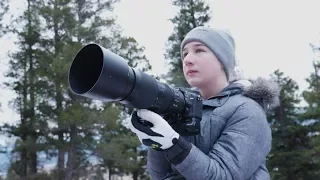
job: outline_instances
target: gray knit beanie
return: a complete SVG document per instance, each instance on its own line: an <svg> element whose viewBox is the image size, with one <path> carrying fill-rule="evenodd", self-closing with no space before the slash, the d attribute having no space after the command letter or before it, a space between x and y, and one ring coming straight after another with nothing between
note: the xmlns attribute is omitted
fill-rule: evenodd
<svg viewBox="0 0 320 180"><path fill-rule="evenodd" d="M202 26L198 26L187 33L184 39L181 44L181 57L182 55L182 51L184 47L188 42L192 41L196 41L200 42L204 44L213 52L224 67L224 70L226 74L228 80L229 80L231 72L232 72L235 66L235 43L233 38L229 32L230 31L219 29L213 29L208 27Z"/></svg>

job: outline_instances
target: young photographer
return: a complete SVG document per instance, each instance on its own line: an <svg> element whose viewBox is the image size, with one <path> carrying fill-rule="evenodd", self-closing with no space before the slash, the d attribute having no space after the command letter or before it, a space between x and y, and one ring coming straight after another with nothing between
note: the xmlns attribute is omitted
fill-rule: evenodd
<svg viewBox="0 0 320 180"><path fill-rule="evenodd" d="M186 137L180 135L159 115L151 111L143 109L132 114L130 128L145 145L149 145L147 168L152 179L162 179L219 180L269 180L270 176L265 163L267 155L271 149L271 130L266 118L266 110L278 105L279 88L276 84L258 77L256 81L231 80L231 75L235 67L235 45L233 37L226 31L201 26L193 29L187 34L181 45L181 57L185 79L193 87L197 88L201 94L203 106L201 124L201 131L199 135ZM139 117L153 124L152 133L141 130L138 118ZM154 149L146 140L150 140L157 143L161 148Z"/></svg>

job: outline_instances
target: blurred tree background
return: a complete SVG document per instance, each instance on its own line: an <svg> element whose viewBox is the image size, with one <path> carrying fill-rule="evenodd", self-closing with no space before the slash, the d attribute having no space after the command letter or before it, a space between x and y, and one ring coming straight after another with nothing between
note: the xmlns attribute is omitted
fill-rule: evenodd
<svg viewBox="0 0 320 180"><path fill-rule="evenodd" d="M143 179L150 179L146 171L146 148L142 146L136 136L126 128L126 121L133 110L117 103L103 103L74 95L68 88L68 70L73 57L80 48L91 42L96 42L125 58L129 65L147 73L151 72L152 68L144 53L144 48L132 37L127 37L123 35L121 27L117 24L113 11L115 4L121 0L23 0L27 7L21 15L11 20L9 25L3 22L3 16L10 16L8 0L1 0L0 5L0 37L14 34L17 38L16 44L19 50L8 53L9 70L5 72L6 80L1 84L16 94L15 98L11 101L12 106L19 117L16 124L1 124L1 134L11 138L14 146L2 147L0 153L10 156L10 163L6 165L5 179L11 180L18 179L53 179L57 180L86 179L118 179L129 177L134 180ZM306 80L310 86L298 95L299 87L295 81L279 70L273 72L269 75L281 86L280 107L268 112L268 117L273 134L273 145L272 150L267 160L267 165L273 179L282 180L301 179L316 180L320 179L320 141L319 137L320 125L320 62L313 61L314 70ZM170 19L174 28L167 40L165 57L169 65L169 73L162 77L154 77L163 79L172 86L188 86L183 77L180 56L180 44L186 33L193 28L200 25L205 25L209 22L211 11L208 5L202 0L173 0L171 5L177 8L177 14ZM299 104L302 99L306 101L308 106L300 108Z"/></svg>

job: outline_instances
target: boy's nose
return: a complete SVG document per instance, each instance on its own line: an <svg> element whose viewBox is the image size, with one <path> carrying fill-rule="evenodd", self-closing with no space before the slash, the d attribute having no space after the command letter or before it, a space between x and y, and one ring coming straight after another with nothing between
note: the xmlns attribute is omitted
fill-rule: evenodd
<svg viewBox="0 0 320 180"><path fill-rule="evenodd" d="M193 65L194 63L194 57L190 52L184 59L184 64L188 66L189 65Z"/></svg>

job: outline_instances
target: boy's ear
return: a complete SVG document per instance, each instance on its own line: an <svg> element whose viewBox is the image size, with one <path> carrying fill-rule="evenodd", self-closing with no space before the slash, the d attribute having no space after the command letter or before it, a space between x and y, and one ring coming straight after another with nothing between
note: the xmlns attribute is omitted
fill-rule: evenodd
<svg viewBox="0 0 320 180"><path fill-rule="evenodd" d="M222 71L223 71L225 76L228 82L227 73L222 63L219 61L220 67Z"/></svg>

